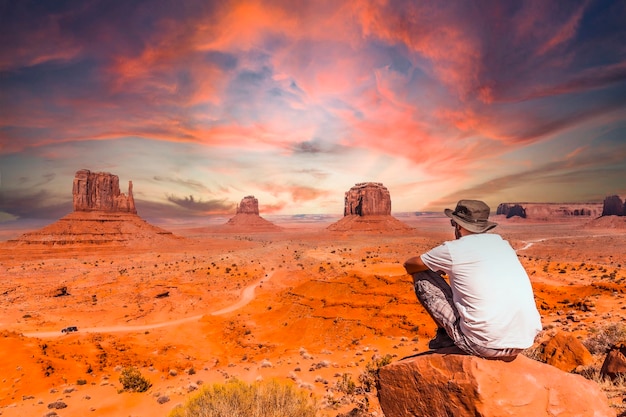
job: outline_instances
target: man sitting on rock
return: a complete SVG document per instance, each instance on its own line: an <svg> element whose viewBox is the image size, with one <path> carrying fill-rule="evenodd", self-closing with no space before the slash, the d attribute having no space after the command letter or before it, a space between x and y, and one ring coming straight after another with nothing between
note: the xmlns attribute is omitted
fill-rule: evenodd
<svg viewBox="0 0 626 417"><path fill-rule="evenodd" d="M429 342L429 348L436 349L455 345L466 353L486 358L511 359L533 344L535 337L542 328L540 316L537 310L530 281L513 248L497 234L486 234L498 224L488 221L490 209L484 202L475 200L460 200L454 211L446 208L445 215L451 218L451 224L455 229L455 240L446 242L421 255L408 259L404 264L406 271L413 276L415 293L418 299L438 326L436 337ZM448 275L450 286L441 276Z"/></svg>

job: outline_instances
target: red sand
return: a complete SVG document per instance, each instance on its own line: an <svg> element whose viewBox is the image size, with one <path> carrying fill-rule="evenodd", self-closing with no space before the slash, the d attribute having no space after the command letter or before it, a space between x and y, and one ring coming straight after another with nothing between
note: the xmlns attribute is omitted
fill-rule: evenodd
<svg viewBox="0 0 626 417"><path fill-rule="evenodd" d="M435 327L415 300L409 276L405 275L401 262L452 236L446 218L400 218L415 229L407 233L342 233L325 230L328 224L301 226L282 224L283 232L225 233L203 229L171 230L183 239L138 242L128 245L16 245L0 242L0 374L0 412L2 416L46 415L49 404L60 400L68 406L57 413L64 416L141 416L166 415L176 405L184 402L198 386L237 377L246 381L274 377L293 379L323 402L327 389L335 384L341 374L349 373L356 382L374 354L391 354L397 359L425 349ZM623 321L626 242L624 228L578 221L543 223L496 219L502 224L495 230L511 241L531 277L545 325L561 328L582 336L600 324ZM154 384L146 393L119 393L121 368L133 365ZM323 409L319 415L334 416L353 407L346 404L338 409ZM77 333L62 334L60 330L67 326L78 326ZM592 312L576 310L583 303L593 304ZM578 321L563 319L573 313ZM378 407L373 396L371 409Z"/></svg>

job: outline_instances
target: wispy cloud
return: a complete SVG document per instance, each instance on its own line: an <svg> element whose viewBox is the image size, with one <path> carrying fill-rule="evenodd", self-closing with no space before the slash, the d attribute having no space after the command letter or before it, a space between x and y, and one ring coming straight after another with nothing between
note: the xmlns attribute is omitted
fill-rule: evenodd
<svg viewBox="0 0 626 417"><path fill-rule="evenodd" d="M543 159L558 141L563 155L581 147L580 140L565 142L562 135L590 131L603 123L616 130L624 120L626 89L625 3L620 1L576 0L567 7L551 2L532 0L517 4L497 1L413 2L329 1L303 2L253 0L185 1L183 5L164 0L126 2L95 0L72 5L62 2L12 2L0 14L0 37L5 41L0 53L0 162L28 154L32 170L10 163L12 177L57 174L54 178L22 184L31 195L50 186L58 197L63 174L53 168L86 162L142 174L129 176L148 179L146 200L197 213L225 210L238 192L253 193L255 188L267 194L266 207L278 211L336 203L348 185L369 176L382 176L390 187L405 189L411 184L427 184L429 196L403 200L403 204L428 204L510 175L516 165L519 177L538 178L550 159L558 166L561 154ZM543 156L526 171L513 154L531 149ZM144 145L133 148L135 161L118 147L135 138ZM163 158L162 149L175 149L168 161ZM485 185L484 194L503 195ZM503 157L516 162L504 167Z"/></svg>

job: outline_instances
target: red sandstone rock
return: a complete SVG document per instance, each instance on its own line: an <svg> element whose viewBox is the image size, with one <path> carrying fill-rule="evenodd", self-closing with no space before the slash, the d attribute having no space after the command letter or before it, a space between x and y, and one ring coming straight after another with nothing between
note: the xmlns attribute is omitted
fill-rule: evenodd
<svg viewBox="0 0 626 417"><path fill-rule="evenodd" d="M519 213L523 212L526 218L531 219L546 220L551 219L575 217L581 217L594 218L600 216L602 212L602 203L514 203L500 203L497 208L496 215L506 215L508 218L512 211ZM511 214L516 216L516 213Z"/></svg>
<svg viewBox="0 0 626 417"><path fill-rule="evenodd" d="M88 170L84 169L76 172L73 184L73 203L74 211L94 211L136 213L136 209L132 192L132 181L129 182L128 196L120 192L118 176L106 172L93 173Z"/></svg>
<svg viewBox="0 0 626 417"><path fill-rule="evenodd" d="M221 230L230 232L234 231L239 232L270 231L282 231L282 228L263 218L259 214L258 200L253 196L245 196L237 207L236 215L230 219L228 221Z"/></svg>
<svg viewBox="0 0 626 417"><path fill-rule="evenodd" d="M611 347L605 359L601 368L601 375L614 379L626 375L626 345L624 342L620 342Z"/></svg>
<svg viewBox="0 0 626 417"><path fill-rule="evenodd" d="M387 188L380 183L368 182L357 184L345 193L344 217L338 221L330 225L327 229L333 231L352 232L350 231L365 232L399 232L412 230L412 228L391 216L391 201L390 194Z"/></svg>
<svg viewBox="0 0 626 417"><path fill-rule="evenodd" d="M428 353L404 359L381 368L379 372L378 395L381 407L385 417L423 416L428 417L499 417L503 416L564 417L615 417L616 413L610 407L606 396L595 383L579 375L567 373L549 365L538 362L521 355L511 362L484 359L472 356L445 352L441 350L436 353Z"/></svg>
<svg viewBox="0 0 626 417"><path fill-rule="evenodd" d="M587 348L583 345L581 341L571 334L563 332L560 332L540 345L541 350L540 359L544 362L566 372L571 372L581 365L589 365L593 363L593 357Z"/></svg>
<svg viewBox="0 0 626 417"><path fill-rule="evenodd" d="M357 184L345 193L345 201L344 216L353 215L365 216L370 215L391 215L391 201L390 194L387 188L380 183L368 182Z"/></svg>
<svg viewBox="0 0 626 417"><path fill-rule="evenodd" d="M603 205L602 216L607 216L611 215L624 216L625 212L626 203L622 201L622 199L617 195L613 195L611 196L607 196L604 201Z"/></svg>
<svg viewBox="0 0 626 417"><path fill-rule="evenodd" d="M253 214L259 215L258 199L253 196L245 196L242 200L238 206L236 213Z"/></svg>

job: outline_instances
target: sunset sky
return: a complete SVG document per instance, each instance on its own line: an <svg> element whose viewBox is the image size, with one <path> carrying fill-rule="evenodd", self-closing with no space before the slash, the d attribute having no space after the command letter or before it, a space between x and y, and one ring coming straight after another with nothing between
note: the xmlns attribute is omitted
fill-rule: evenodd
<svg viewBox="0 0 626 417"><path fill-rule="evenodd" d="M259 199L261 214L343 213L344 193L357 182L381 182L390 190L393 212L443 210L462 198L484 199L494 211L500 202L600 202L610 194L626 195L626 1L328 1L130 0L14 1L0 4L0 222L20 218L59 218L72 211L72 182L77 169L118 174L123 193L132 179L138 213L148 217L180 218L232 213L240 199L251 194Z"/></svg>

